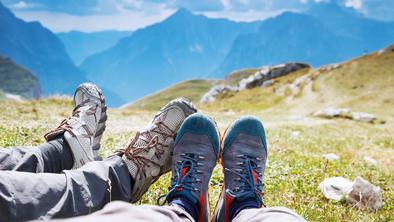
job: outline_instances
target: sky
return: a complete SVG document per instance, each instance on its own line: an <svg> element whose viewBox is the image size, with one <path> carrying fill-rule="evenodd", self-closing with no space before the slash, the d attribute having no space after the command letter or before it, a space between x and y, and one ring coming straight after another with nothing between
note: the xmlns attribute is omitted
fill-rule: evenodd
<svg viewBox="0 0 394 222"><path fill-rule="evenodd" d="M394 0L0 0L4 4L14 12L19 17L27 21L39 21L45 26L55 32L65 32L73 30L89 32L108 30L125 30L132 31L160 21L164 19L173 13L179 8L186 8L197 14L202 14L214 18L227 18L236 21L247 21L260 20L277 15L285 11L301 11L305 10L315 3L333 1L346 7L353 8L368 17L381 20L394 21Z"/></svg>

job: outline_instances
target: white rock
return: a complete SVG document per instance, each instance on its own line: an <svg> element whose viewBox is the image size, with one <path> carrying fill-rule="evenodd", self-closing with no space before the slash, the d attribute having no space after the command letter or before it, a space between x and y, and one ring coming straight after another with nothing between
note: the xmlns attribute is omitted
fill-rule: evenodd
<svg viewBox="0 0 394 222"><path fill-rule="evenodd" d="M291 72L292 72L305 68L311 68L308 64L292 62L291 63L281 64L270 67L266 66L262 68L254 74L246 78L242 79L239 83L239 90L249 89L252 88L262 86L265 82L278 77L286 75ZM272 84L272 82L269 82L265 84Z"/></svg>
<svg viewBox="0 0 394 222"><path fill-rule="evenodd" d="M215 101L217 96L222 93L231 92L236 92L238 91L238 87L234 86L222 85L217 85L213 87L205 94L204 94L200 101L202 103L209 103Z"/></svg>
<svg viewBox="0 0 394 222"><path fill-rule="evenodd" d="M352 112L351 115L353 120L364 122L367 122L372 123L375 119L376 121L376 117L373 115L368 113L360 112Z"/></svg>
<svg viewBox="0 0 394 222"><path fill-rule="evenodd" d="M313 114L315 116L327 118L331 118L345 116L351 115L351 110L347 108L339 108L329 107L318 111Z"/></svg>
<svg viewBox="0 0 394 222"><path fill-rule="evenodd" d="M333 177L331 178L327 178L322 182L320 184L318 188L319 189L323 192L323 194L326 198L331 199L338 201L345 197L351 192L353 184L354 183L342 177Z"/></svg>
<svg viewBox="0 0 394 222"><path fill-rule="evenodd" d="M263 88L265 88L271 86L274 82L271 78L270 80L264 81L262 85L260 86Z"/></svg>
<svg viewBox="0 0 394 222"><path fill-rule="evenodd" d="M381 189L378 187L373 185L361 177L357 177L353 183L352 189L350 193L349 192L348 202L349 204L357 207L361 209L367 209L373 211L375 211L381 208L383 204L382 201Z"/></svg>
<svg viewBox="0 0 394 222"><path fill-rule="evenodd" d="M26 100L22 98L22 96L14 94L9 93L5 93L6 98L9 99L16 101L23 102L21 101L25 101Z"/></svg>
<svg viewBox="0 0 394 222"><path fill-rule="evenodd" d="M331 161L339 159L339 156L333 153L330 153L322 155L323 157L324 158L330 161Z"/></svg>
<svg viewBox="0 0 394 222"><path fill-rule="evenodd" d="M394 44L393 44L391 45L390 45L387 47L378 51L379 56L380 55L384 53L394 52Z"/></svg>
<svg viewBox="0 0 394 222"><path fill-rule="evenodd" d="M295 131L291 132L291 137L294 138L298 138L300 136L301 132L299 131Z"/></svg>
<svg viewBox="0 0 394 222"><path fill-rule="evenodd" d="M368 156L364 156L364 159L367 163L375 166L378 165L378 162L374 159Z"/></svg>

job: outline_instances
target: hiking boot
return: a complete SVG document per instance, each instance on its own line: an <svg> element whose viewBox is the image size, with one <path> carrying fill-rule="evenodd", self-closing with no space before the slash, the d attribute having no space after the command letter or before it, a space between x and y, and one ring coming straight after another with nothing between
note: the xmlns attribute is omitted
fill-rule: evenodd
<svg viewBox="0 0 394 222"><path fill-rule="evenodd" d="M234 122L225 133L222 152L222 163L224 171L224 186L217 205L214 216L215 221L231 221L242 209L251 208L260 208L263 204L263 178L266 164L267 154L267 149L265 133L262 123L257 118L251 117L243 117Z"/></svg>
<svg viewBox="0 0 394 222"><path fill-rule="evenodd" d="M163 174L170 171L171 167L171 160L173 148L173 144L176 133L186 117L198 111L189 100L183 98L179 98L170 102L157 113L150 124L142 132L138 132L129 142L126 148L118 150L117 154L122 156L128 167L130 173L134 181L131 197L131 202L137 202L153 183Z"/></svg>
<svg viewBox="0 0 394 222"><path fill-rule="evenodd" d="M91 161L100 159L98 154L100 147L100 143L105 127L105 123L107 119L105 101L102 91L95 85L91 83L84 83L77 87L74 96L74 108L71 117L62 121L58 127L48 133L44 136L47 141L55 139L63 133L64 137L70 148L73 155L74 162L73 169L78 168Z"/></svg>
<svg viewBox="0 0 394 222"><path fill-rule="evenodd" d="M207 117L201 114L194 114L187 118L181 127L176 138L174 149L171 185L168 193L162 196L158 199L158 203L162 205L167 201L170 205L177 204L189 212L192 217L197 221L208 221L209 217L209 211L208 186L211 175L217 161L219 153L219 138L215 123ZM164 203L160 203L160 200L165 197ZM186 206L181 203L190 203Z"/></svg>

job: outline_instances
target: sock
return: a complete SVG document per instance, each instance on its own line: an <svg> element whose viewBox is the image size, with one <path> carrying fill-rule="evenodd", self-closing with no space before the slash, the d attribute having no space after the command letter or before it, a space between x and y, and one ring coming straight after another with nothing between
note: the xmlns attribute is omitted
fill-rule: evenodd
<svg viewBox="0 0 394 222"><path fill-rule="evenodd" d="M253 198L248 198L239 202L236 200L232 203L229 209L229 211L230 221L238 215L238 213L245 209L258 208L260 208L260 206L257 200Z"/></svg>
<svg viewBox="0 0 394 222"><path fill-rule="evenodd" d="M179 205L180 206L184 209L193 217L195 221L198 221L198 209L197 205L192 203L191 201L186 198L182 197L178 197L170 201L170 205L175 204Z"/></svg>

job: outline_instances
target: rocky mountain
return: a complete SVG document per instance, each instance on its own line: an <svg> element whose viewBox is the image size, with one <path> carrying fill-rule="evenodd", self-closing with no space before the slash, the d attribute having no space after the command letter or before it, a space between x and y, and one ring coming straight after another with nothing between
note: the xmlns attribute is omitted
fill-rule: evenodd
<svg viewBox="0 0 394 222"><path fill-rule="evenodd" d="M96 53L103 51L115 45L119 39L131 35L131 32L123 31L104 31L87 33L83 32L76 31L67 32L57 33L58 38L62 41L65 46L66 50L76 65L77 64L81 64L85 58Z"/></svg>
<svg viewBox="0 0 394 222"><path fill-rule="evenodd" d="M18 64L32 71L38 78L42 88L43 94L46 95L58 93L63 94L72 94L76 86L80 83L86 81L84 74L74 65L67 53L61 41L50 31L37 22L26 22L18 18L8 9L0 3L0 53L5 56L10 58Z"/></svg>
<svg viewBox="0 0 394 222"><path fill-rule="evenodd" d="M176 82L198 76L203 76L213 71L226 55L237 35L256 32L259 22L249 23L238 23L223 19L212 19L199 15L195 15L185 9L181 9L162 22L147 27L136 31L129 37L123 38L112 48L87 58L80 67L89 74L89 77L98 83L114 91L127 101L131 101Z"/></svg>
<svg viewBox="0 0 394 222"><path fill-rule="evenodd" d="M37 77L33 75L30 71L15 64L11 59L0 56L0 91L11 94L18 95L24 98L29 99L39 99L41 91L39 83Z"/></svg>
<svg viewBox="0 0 394 222"><path fill-rule="evenodd" d="M324 3L316 4L307 11L302 13L296 13L286 12L276 17L263 21L257 33L239 36L234 42L230 51L218 69L211 76L220 76L236 69L296 61L305 62L315 66L347 60L364 53L373 51L383 47L388 44L394 42L394 23L378 21L366 18L362 15L351 9L345 8L334 3Z"/></svg>

